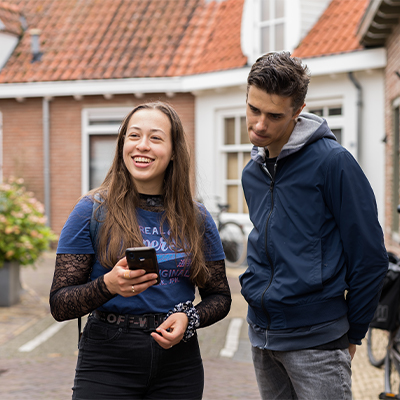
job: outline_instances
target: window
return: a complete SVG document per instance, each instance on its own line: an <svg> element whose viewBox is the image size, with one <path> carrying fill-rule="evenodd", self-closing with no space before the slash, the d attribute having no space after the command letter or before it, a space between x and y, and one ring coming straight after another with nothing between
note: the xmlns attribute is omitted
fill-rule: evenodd
<svg viewBox="0 0 400 400"><path fill-rule="evenodd" d="M260 22L259 21L260 33L260 49L263 54L272 51L279 51L285 49L285 0L259 0Z"/></svg>
<svg viewBox="0 0 400 400"><path fill-rule="evenodd" d="M307 102L307 109L306 111L317 115L327 120L328 125L335 136L338 142L343 145L343 136L344 122L342 105L339 102L340 100L332 102L331 100L329 101L313 101Z"/></svg>
<svg viewBox="0 0 400 400"><path fill-rule="evenodd" d="M335 128L331 129L332 132L335 136L339 144L340 143L341 145L342 141L342 129L340 128L333 129Z"/></svg>
<svg viewBox="0 0 400 400"><path fill-rule="evenodd" d="M227 115L227 113L221 116L222 130L221 157L223 165L221 169L222 175L221 195L222 201L229 204L229 208L228 212L233 213L248 213L247 205L245 201L241 184L241 175L243 169L250 159L250 154L252 146L249 141L247 132L246 119L243 113Z"/></svg>
<svg viewBox="0 0 400 400"><path fill-rule="evenodd" d="M92 109L84 109L82 113L83 128L82 135L82 192L85 193L89 190L98 187L103 181L112 163L115 151L116 141L120 126L124 118L131 110L131 108L94 108Z"/></svg>
<svg viewBox="0 0 400 400"><path fill-rule="evenodd" d="M89 190L98 187L103 181L112 162L115 150L116 141L117 135L108 135L102 134L100 135L91 135L89 139L89 169L90 167L89 176Z"/></svg>
<svg viewBox="0 0 400 400"><path fill-rule="evenodd" d="M400 157L399 153L400 151L400 128L399 105L400 101L395 102L393 110L393 186L392 191L393 189L392 224L392 231L398 233L399 231L399 215L397 211L397 207L399 204L399 179Z"/></svg>

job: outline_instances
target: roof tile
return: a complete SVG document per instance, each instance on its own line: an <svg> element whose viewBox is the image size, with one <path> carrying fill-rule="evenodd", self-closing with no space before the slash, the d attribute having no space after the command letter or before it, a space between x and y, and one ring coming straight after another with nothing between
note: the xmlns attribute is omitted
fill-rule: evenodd
<svg viewBox="0 0 400 400"><path fill-rule="evenodd" d="M206 1L201 0L12 0L14 5L10 8L21 11L26 19L28 27L41 29L41 50L43 54L41 60L31 63L30 36L26 30L16 49L0 73L0 83L87 79L120 79L125 78L185 75L241 67L246 65L247 59L241 52L240 41L241 16L244 0Z"/></svg>
<svg viewBox="0 0 400 400"><path fill-rule="evenodd" d="M333 54L345 53L363 49L356 36L357 27L363 15L368 4L368 0L332 0L331 2L317 22L300 43L296 50L293 52L293 56L304 58L316 57Z"/></svg>
<svg viewBox="0 0 400 400"><path fill-rule="evenodd" d="M23 32L22 20L23 16L20 11L19 7L13 4L8 3L0 1L0 19L1 23L0 26L0 32L5 32L9 33L13 35L20 36Z"/></svg>

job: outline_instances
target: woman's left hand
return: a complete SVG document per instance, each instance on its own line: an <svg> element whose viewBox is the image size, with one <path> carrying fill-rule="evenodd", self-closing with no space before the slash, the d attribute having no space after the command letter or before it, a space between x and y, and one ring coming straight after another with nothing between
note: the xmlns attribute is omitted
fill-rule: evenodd
<svg viewBox="0 0 400 400"><path fill-rule="evenodd" d="M179 343L182 339L187 328L188 324L188 316L184 313L175 313L171 315L156 329L157 333L155 332L151 333L151 335L159 345L165 349L168 349Z"/></svg>

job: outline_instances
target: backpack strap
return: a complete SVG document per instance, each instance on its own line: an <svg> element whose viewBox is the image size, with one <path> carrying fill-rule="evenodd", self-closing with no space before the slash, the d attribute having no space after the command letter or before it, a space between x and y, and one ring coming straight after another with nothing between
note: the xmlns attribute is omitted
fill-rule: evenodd
<svg viewBox="0 0 400 400"><path fill-rule="evenodd" d="M94 251L95 249L95 255L97 252L97 238L100 227L104 219L106 210L104 206L96 201L93 201L92 212L89 227L90 237ZM78 317L78 334L79 332L78 340L78 344L80 340L82 335L82 321L81 317ZM101 197L97 192L94 196L94 199L99 200L97 201L103 202ZM95 218L96 210L100 207L99 212L98 210L97 214Z"/></svg>
<svg viewBox="0 0 400 400"><path fill-rule="evenodd" d="M91 218L89 227L90 235L91 240L93 248L97 254L97 238L99 230L102 224L105 217L106 211L105 207L101 204L103 200L98 192L94 196L95 201L93 203ZM97 202L99 200L100 204Z"/></svg>

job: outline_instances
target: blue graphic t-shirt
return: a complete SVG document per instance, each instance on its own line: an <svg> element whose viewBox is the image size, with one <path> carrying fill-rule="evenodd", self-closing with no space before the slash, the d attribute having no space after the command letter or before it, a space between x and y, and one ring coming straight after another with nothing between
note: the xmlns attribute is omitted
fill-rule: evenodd
<svg viewBox="0 0 400 400"><path fill-rule="evenodd" d="M103 305L98 310L123 314L166 313L177 304L189 300L193 301L195 296L195 289L189 279L190 266L185 265L190 262L190 258L184 253L175 251L169 247L163 237L169 235L168 225L164 225L161 232L160 223L162 213L138 209L138 222L144 241L143 245L155 248L159 266L161 281L160 285L155 285L138 295L127 298L118 295ZM57 254L95 254L91 241L89 228L92 211L93 202L91 198L85 196L74 208L63 228L60 237L57 250ZM209 213L206 211L204 247L206 261L217 261L225 258L217 228L214 221ZM90 278L92 281L110 270L101 265L96 258Z"/></svg>

